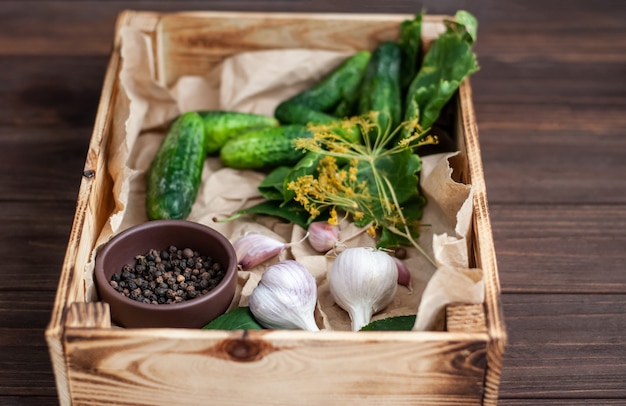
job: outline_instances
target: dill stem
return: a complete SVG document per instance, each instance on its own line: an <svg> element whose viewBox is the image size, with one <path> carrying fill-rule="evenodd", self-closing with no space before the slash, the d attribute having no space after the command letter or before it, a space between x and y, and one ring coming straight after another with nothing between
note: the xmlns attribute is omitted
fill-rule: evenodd
<svg viewBox="0 0 626 406"><path fill-rule="evenodd" d="M380 155L381 152L384 152L384 148L395 135L401 127L399 126L394 129L394 131L391 131L392 118L388 114L388 124L387 128L383 131L381 136L377 137L376 142L374 148L376 155Z"/></svg>
<svg viewBox="0 0 626 406"><path fill-rule="evenodd" d="M235 220L239 218L244 214L240 212L236 212L236 213L228 217L223 218L221 219L216 216L212 218L212 221L218 223L222 223L229 222Z"/></svg>
<svg viewBox="0 0 626 406"><path fill-rule="evenodd" d="M372 169L372 172L379 195L379 199L381 204L388 213L392 213L393 209L389 203L389 200L387 196L387 192L385 186L381 180L382 177L386 182L395 201L395 194L391 185L387 178L379 174L374 164L374 159L370 159L369 163ZM395 206L399 209L398 205Z"/></svg>
<svg viewBox="0 0 626 406"><path fill-rule="evenodd" d="M390 231L394 232L396 234L407 238L412 245L436 268L438 267L435 262L425 251L413 238L411 234L405 218L400 207L396 196L390 181L385 177L383 178L390 190L394 204L397 209L398 213L400 217L405 230L404 233L396 228L392 225L388 227Z"/></svg>
<svg viewBox="0 0 626 406"><path fill-rule="evenodd" d="M416 248L435 268L437 268L437 264L415 240L409 232L403 232L392 226L388 227L388 229L395 234L404 237L408 239L412 246Z"/></svg>
<svg viewBox="0 0 626 406"><path fill-rule="evenodd" d="M354 215L358 213L362 217L364 213L374 219L373 224L384 227L392 233L404 238L414 247L436 268L436 263L417 242L413 237L409 226L397 198L395 190L390 180L375 167L378 159L396 154L423 144L436 143L436 137L432 139L417 123L409 122L391 129L391 120L387 121L386 129L381 128L377 114L371 113L356 120L356 125L360 128L363 144L350 142L332 131L328 131L326 126L319 127L318 134L315 127L310 127L317 142L313 145L302 142L303 148L336 158L355 159L369 167L376 191L376 196L365 186L365 191L348 196L340 194L344 191L341 185L328 189L321 188L318 197L309 196L310 201L319 208L333 207L339 207ZM386 147L399 133L410 125L412 135L399 144ZM349 190L357 190L357 184L349 184ZM304 204L306 209L311 213L311 205ZM371 204L380 204L374 210ZM354 164L358 171L360 163ZM379 214L379 206L383 212Z"/></svg>

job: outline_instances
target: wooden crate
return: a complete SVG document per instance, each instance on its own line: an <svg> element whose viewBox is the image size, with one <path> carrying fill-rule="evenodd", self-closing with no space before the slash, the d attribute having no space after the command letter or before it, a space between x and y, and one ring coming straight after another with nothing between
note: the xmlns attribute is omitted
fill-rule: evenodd
<svg viewBox="0 0 626 406"><path fill-rule="evenodd" d="M499 300L499 284L470 84L467 79L460 88L458 99L458 128L461 135L460 149L466 153L468 164L464 180L474 185L474 208L470 255L474 266L484 269L485 304L448 306L446 332L327 332L323 334L301 331L214 331L167 329L121 329L111 325L108 305L85 299L79 271L85 269L99 234L114 209L112 182L107 170L111 132L124 125L129 106L119 103L120 39L118 34L109 64L79 192L77 207L51 320L46 332L61 404L88 405L126 404L141 405L241 404L320 405L496 404L506 337ZM154 39L156 56L154 71L161 83L170 84L180 76L204 72L228 55L245 50L294 47L348 51L373 48L378 42L396 37L399 23L410 15L374 15L199 12L170 14L128 11L119 15L117 33L125 26L137 27ZM423 35L432 37L440 30L442 17L427 16Z"/></svg>

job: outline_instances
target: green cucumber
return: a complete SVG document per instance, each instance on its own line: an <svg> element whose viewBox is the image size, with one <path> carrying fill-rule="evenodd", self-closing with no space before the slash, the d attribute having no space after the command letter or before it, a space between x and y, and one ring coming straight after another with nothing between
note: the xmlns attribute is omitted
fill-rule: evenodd
<svg viewBox="0 0 626 406"><path fill-rule="evenodd" d="M291 123L308 124L307 117L298 115L298 110L286 109L283 105L301 105L313 110L320 112L332 113L332 112L342 100L355 101L358 97L358 93L361 81L371 55L370 51L358 51L347 59L340 65L323 78L316 84L310 88L299 93L278 105L275 111L275 116L283 123Z"/></svg>
<svg viewBox="0 0 626 406"><path fill-rule="evenodd" d="M282 165L293 165L301 159L305 151L296 149L293 143L295 139L312 137L312 133L303 125L294 124L265 128L244 133L226 142L220 151L220 157L224 166L239 169L267 169Z"/></svg>
<svg viewBox="0 0 626 406"><path fill-rule="evenodd" d="M207 154L212 154L217 152L228 140L245 131L266 127L273 127L279 125L278 120L274 117L250 113L223 111L197 111L203 120L206 134L206 150Z"/></svg>
<svg viewBox="0 0 626 406"><path fill-rule="evenodd" d="M276 110L276 116L283 118L285 123L298 124L305 125L309 123L318 124L329 124L338 120L336 117L310 107L304 104L300 104L288 102L284 102L279 105Z"/></svg>
<svg viewBox="0 0 626 406"><path fill-rule="evenodd" d="M147 174L146 185L146 208L147 216L150 220L163 219L184 219L188 216L195 201L201 181L204 162L206 156L204 124L200 115L194 112L187 112L176 118L169 127L168 131L151 163Z"/></svg>
<svg viewBox="0 0 626 406"><path fill-rule="evenodd" d="M330 125L335 124L332 131L339 136L348 141L354 143L362 143L362 138L360 130L356 125L345 128L338 124L341 122L338 118L320 111L315 110L307 106L303 105L288 103L284 103L279 107L282 113L294 117L299 118L295 124L328 124Z"/></svg>
<svg viewBox="0 0 626 406"><path fill-rule="evenodd" d="M422 41L421 34L423 15L419 13L411 20L406 20L401 23L400 28L400 34L398 40L401 52L400 81L404 95L418 71L420 63L420 52L422 48Z"/></svg>
<svg viewBox="0 0 626 406"><path fill-rule="evenodd" d="M393 42L383 42L373 52L366 70L361 89L358 107L358 114L366 114L372 111L378 112L378 124L382 133L393 130L400 124L402 117L402 104L400 80L401 52L399 45Z"/></svg>

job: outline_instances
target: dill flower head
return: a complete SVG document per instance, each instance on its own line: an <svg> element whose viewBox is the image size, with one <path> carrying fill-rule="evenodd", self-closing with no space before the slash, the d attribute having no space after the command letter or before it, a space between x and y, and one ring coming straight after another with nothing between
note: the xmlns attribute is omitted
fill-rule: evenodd
<svg viewBox="0 0 626 406"><path fill-rule="evenodd" d="M321 156L313 170L296 178L287 184L287 190L293 192L293 199L302 205L312 220L324 212L329 214L329 223L337 224L339 211L350 217L357 226L366 227L367 233L373 237L380 235L377 245L389 247L409 243L421 250L415 241L419 233L421 215L425 200L419 193L419 172L421 168L421 159L412 151L416 146L435 143L437 139L422 130L416 120L403 123L396 128L383 131L378 124L378 112L354 117L329 124L307 126L314 137L297 140L295 144L296 148L315 152ZM361 142L352 142L346 135L346 130L360 129Z"/></svg>
<svg viewBox="0 0 626 406"><path fill-rule="evenodd" d="M330 223L337 222L337 207L351 214L356 218L363 218L364 214L371 205L372 196L369 194L367 182L358 180L356 174L358 170L358 160L354 159L345 167L339 168L335 156L328 155L321 159L317 168L317 176L309 175L304 175L288 183L287 188L295 193L294 200L300 203L309 213L312 219L316 217L325 209L330 209Z"/></svg>
<svg viewBox="0 0 626 406"><path fill-rule="evenodd" d="M319 162L314 174L304 175L289 183L287 188L295 193L294 199L298 202L314 217L326 209L340 209L351 215L356 222L370 222L377 225L391 224L395 225L403 221L401 202L394 192L394 188L387 175L395 169L391 157L402 153L406 154L412 148L420 144L437 142L434 138L426 135L419 127L417 120L403 123L392 131L382 132L377 120L379 113L373 112L328 124L308 124L313 137L296 140L296 148L317 152L324 156ZM362 143L350 142L339 130L359 128L362 138ZM400 132L408 129L412 135L399 141L394 145L389 145ZM373 131L375 135L373 144L370 136ZM418 181L416 177L407 181Z"/></svg>

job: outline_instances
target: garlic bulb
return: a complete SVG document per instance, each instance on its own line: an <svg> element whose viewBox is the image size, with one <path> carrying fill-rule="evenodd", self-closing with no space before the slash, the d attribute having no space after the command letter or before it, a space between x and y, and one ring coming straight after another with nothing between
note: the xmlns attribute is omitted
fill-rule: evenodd
<svg viewBox="0 0 626 406"><path fill-rule="evenodd" d="M370 248L360 247L358 248L349 248L338 255L333 264L329 273L329 286L331 294L337 304L349 313L352 323L352 330L357 331L370 322L372 315L381 310L393 300L397 289L398 270L394 260L387 253Z"/></svg>
<svg viewBox="0 0 626 406"><path fill-rule="evenodd" d="M242 236L233 244L237 255L238 263L242 270L247 270L277 255L289 245L287 244L257 232L249 232Z"/></svg>
<svg viewBox="0 0 626 406"><path fill-rule="evenodd" d="M318 221L310 224L308 228L308 236L309 242L314 249L319 252L326 252L335 247L338 241L339 235L339 230L338 226L332 225L325 221Z"/></svg>
<svg viewBox="0 0 626 406"><path fill-rule="evenodd" d="M285 260L267 268L263 274L259 283L252 293L249 300L249 307L252 313L259 323L267 328L278 329L301 329L313 331L320 331L314 320L314 311L317 300L317 286L314 278L304 266L295 260Z"/></svg>

